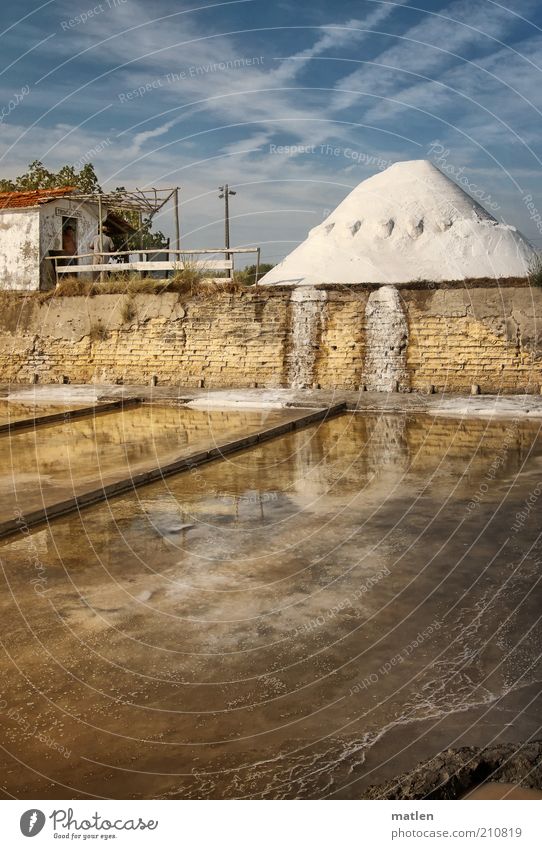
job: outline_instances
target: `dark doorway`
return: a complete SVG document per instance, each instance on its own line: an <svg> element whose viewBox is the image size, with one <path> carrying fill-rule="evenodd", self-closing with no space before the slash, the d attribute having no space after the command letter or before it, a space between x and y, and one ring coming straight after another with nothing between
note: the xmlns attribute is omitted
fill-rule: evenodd
<svg viewBox="0 0 542 849"><path fill-rule="evenodd" d="M78 254L78 222L76 218L62 216L62 254L65 255L74 256ZM77 260L76 258L64 261L65 264L77 264Z"/></svg>

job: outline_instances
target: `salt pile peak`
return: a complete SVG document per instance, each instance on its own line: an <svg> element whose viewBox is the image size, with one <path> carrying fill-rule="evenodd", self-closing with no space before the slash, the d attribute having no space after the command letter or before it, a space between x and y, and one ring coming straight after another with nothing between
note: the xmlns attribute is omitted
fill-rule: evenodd
<svg viewBox="0 0 542 849"><path fill-rule="evenodd" d="M306 240L261 279L263 284L314 285L320 283L338 283L347 284L368 282L401 283L423 278L435 281L468 278L526 276L536 257L536 251L515 227L499 222L476 201L428 160L401 161L359 184L321 224L311 230Z"/></svg>

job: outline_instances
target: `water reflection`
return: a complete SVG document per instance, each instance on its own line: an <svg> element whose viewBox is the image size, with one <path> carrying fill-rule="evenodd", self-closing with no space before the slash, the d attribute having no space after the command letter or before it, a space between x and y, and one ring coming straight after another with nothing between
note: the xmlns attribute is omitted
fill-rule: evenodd
<svg viewBox="0 0 542 849"><path fill-rule="evenodd" d="M13 434L9 439L0 438L0 517L12 518L15 508L24 513L73 496L74 492L131 476L150 467L159 466L187 454L212 447L223 442L295 417L298 413L282 411L250 412L215 411L207 412L171 406L141 406L124 410Z"/></svg>
<svg viewBox="0 0 542 849"><path fill-rule="evenodd" d="M46 772L53 784L30 770L44 763L38 742L15 736L7 747L30 767L14 770L4 755L10 792L36 797L54 795L55 780L73 789L69 795L225 797L357 796L370 784L394 775L449 745L480 745L490 740L520 740L537 732L540 716L531 702L540 692L539 574L542 561L535 510L530 510L519 531L512 526L542 476L542 442L533 423L433 420L426 416L348 416L274 441L217 463L145 488L3 546L0 553L8 587L1 602L10 662L5 699L25 709L74 749L70 763L50 752ZM27 680L44 695L29 694Z"/></svg>
<svg viewBox="0 0 542 849"><path fill-rule="evenodd" d="M61 414L70 410L80 409L83 405L81 404L58 405L50 404L43 404L37 405L30 403L13 402L0 399L0 424L5 424L26 419L32 419L38 416L43 416L60 413Z"/></svg>

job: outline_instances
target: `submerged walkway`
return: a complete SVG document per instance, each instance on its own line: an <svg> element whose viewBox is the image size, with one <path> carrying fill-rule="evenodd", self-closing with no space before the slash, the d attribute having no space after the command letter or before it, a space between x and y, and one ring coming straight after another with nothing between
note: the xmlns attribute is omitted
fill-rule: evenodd
<svg viewBox="0 0 542 849"><path fill-rule="evenodd" d="M114 401L100 403L90 406L72 406L58 407L53 405L44 407L30 407L4 402L3 408L0 401L0 435L12 434L22 430L28 430L47 425L63 423L77 419L93 417L97 415L118 411L142 403L139 398L130 397Z"/></svg>
<svg viewBox="0 0 542 849"><path fill-rule="evenodd" d="M174 474L192 470L203 464L287 433L328 419L345 411L345 403L314 410L287 409L258 411L196 410L184 407L149 405L104 416L75 420L11 435L0 443L0 537L22 532L31 527Z"/></svg>

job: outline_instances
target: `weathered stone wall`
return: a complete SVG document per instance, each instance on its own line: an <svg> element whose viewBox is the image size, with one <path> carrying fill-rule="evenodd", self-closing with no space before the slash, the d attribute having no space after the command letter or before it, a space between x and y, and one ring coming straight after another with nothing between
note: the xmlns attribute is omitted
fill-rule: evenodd
<svg viewBox="0 0 542 849"><path fill-rule="evenodd" d="M409 340L407 352L407 365L413 390L423 389L432 383L438 391L458 392L467 389L473 384L479 384L482 392L499 391L538 391L542 381L542 290L529 286L518 287L493 285L484 287L465 287L461 289L439 289L423 291L401 291L408 308Z"/></svg>
<svg viewBox="0 0 542 849"><path fill-rule="evenodd" d="M347 288L341 287L327 290L320 337L317 343L318 347L314 370L314 384L326 388L340 387L344 389L357 390L361 386L365 357L365 338L364 318L366 306L370 293L370 289L360 289L354 293Z"/></svg>
<svg viewBox="0 0 542 849"><path fill-rule="evenodd" d="M14 210L0 210L0 279L3 283L3 287L7 289L32 291L39 289L40 247L39 209L35 208Z"/></svg>
<svg viewBox="0 0 542 849"><path fill-rule="evenodd" d="M397 290L406 325L401 330L401 339L372 341L370 295L376 286L318 287L305 299L289 287L252 289L235 293L224 292L193 298L176 295L108 295L43 299L3 294L0 304L0 383L20 383L57 382L64 376L71 382L146 383L156 374L160 384L217 387L280 387L296 382L324 388L360 389L368 366L374 379L382 356L382 371L391 374L389 357L401 357L401 389L469 391L472 384L479 384L483 392L537 391L542 383L541 337L537 316L542 314L542 291L512 280L504 284L413 284ZM368 343L374 348L369 358Z"/></svg>
<svg viewBox="0 0 542 849"><path fill-rule="evenodd" d="M72 382L103 382L146 383L156 374L161 383L196 387L202 379L209 386L282 386L285 380L284 352L289 329L289 303L282 293L259 297L248 293L237 294L219 293L207 299L194 299L183 302L176 294L127 296L112 295L55 298L41 303L34 297L19 301L19 307L0 314L0 382L32 382L36 373L40 382L58 382L64 375Z"/></svg>

